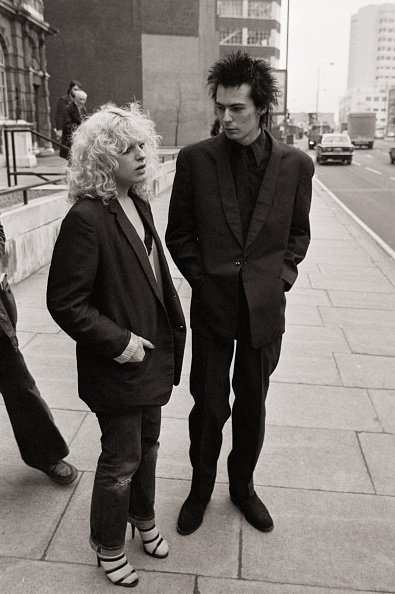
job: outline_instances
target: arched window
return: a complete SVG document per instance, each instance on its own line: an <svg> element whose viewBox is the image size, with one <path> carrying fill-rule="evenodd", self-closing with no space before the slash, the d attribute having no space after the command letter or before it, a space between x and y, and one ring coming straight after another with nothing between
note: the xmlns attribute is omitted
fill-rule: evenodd
<svg viewBox="0 0 395 594"><path fill-rule="evenodd" d="M5 56L3 48L0 43L0 119L6 119L8 115L8 107L7 88L6 69Z"/></svg>

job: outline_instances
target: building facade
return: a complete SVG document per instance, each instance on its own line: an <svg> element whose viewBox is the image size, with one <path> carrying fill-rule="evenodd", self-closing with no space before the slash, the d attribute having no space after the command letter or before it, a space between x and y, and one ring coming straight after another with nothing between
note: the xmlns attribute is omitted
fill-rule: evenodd
<svg viewBox="0 0 395 594"><path fill-rule="evenodd" d="M340 104L340 122L346 122L348 113L356 111L374 111L376 115L376 124L378 133L388 133L391 123L388 116L390 90L395 87L395 3L388 3L380 5L370 5L362 8L351 18L347 91Z"/></svg>
<svg viewBox="0 0 395 594"><path fill-rule="evenodd" d="M11 125L29 123L38 132L46 136L50 136L50 117L47 64L46 59L46 43L48 35L55 33L44 19L44 11L43 0L0 0L0 125L2 130ZM4 164L4 132L0 136L0 160Z"/></svg>
<svg viewBox="0 0 395 594"><path fill-rule="evenodd" d="M217 0L218 25L220 38L220 56L225 55L231 51L241 49L255 56L269 60L277 68L280 55L281 5L281 0Z"/></svg>
<svg viewBox="0 0 395 594"><path fill-rule="evenodd" d="M70 80L78 79L88 94L88 112L108 101L123 104L135 99L140 100L155 121L158 133L162 136L164 145L187 144L208 136L214 118L212 105L205 87L205 81L208 67L219 55L216 21L216 0L121 0L106 2L94 0L47 0L45 6L45 16L58 31L57 35L47 42L47 51L51 105L53 115L58 97L64 94Z"/></svg>

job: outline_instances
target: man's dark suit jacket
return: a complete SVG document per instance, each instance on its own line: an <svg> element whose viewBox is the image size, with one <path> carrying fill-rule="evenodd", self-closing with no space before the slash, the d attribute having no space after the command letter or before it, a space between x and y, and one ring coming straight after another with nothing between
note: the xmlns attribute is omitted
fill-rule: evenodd
<svg viewBox="0 0 395 594"><path fill-rule="evenodd" d="M310 240L309 214L314 168L311 158L299 150L279 142L269 135L272 146L271 153L245 243L243 239L239 208L226 145L226 139L223 134L184 148L179 153L170 206L166 242L175 263L192 287L191 327L201 333L212 332L219 337L235 338L236 334L240 273L249 308L252 345L257 348L281 335L285 326L285 292L293 285L297 276L297 265L304 259Z"/></svg>
<svg viewBox="0 0 395 594"><path fill-rule="evenodd" d="M106 207L99 199L82 198L70 209L63 222L54 250L48 280L47 303L50 313L59 326L77 342L77 358L79 395L95 413L110 413L146 405L162 405L167 402L173 385L179 383L185 340L185 322L178 296L173 285L161 243L154 226L149 205L139 199L138 210L150 228L157 246L163 282L163 300L154 275L144 245L117 200L112 199ZM148 350L142 363L118 363L113 359L122 353L129 342L131 331L155 344L155 350Z"/></svg>

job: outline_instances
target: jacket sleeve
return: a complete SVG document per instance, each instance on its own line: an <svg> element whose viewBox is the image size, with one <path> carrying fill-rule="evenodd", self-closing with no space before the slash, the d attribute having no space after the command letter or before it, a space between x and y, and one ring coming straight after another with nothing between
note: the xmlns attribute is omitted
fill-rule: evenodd
<svg viewBox="0 0 395 594"><path fill-rule="evenodd" d="M310 241L310 232L309 215L311 203L312 191L312 179L314 172L314 165L312 160L309 158L302 163L302 172L295 199L291 225L288 241L287 249L284 257L281 278L285 281L286 287L286 291L290 289L296 280L298 273L297 267L304 258L306 254Z"/></svg>
<svg viewBox="0 0 395 594"><path fill-rule="evenodd" d="M71 209L63 221L59 235L55 245L49 273L47 292L47 306L50 313L59 326L72 338L79 343L83 343L98 354L114 358L120 355L125 349L129 342L131 334L129 330L120 327L114 322L99 311L94 302L94 290L99 260L99 246L98 235L94 221L89 221L87 215Z"/></svg>
<svg viewBox="0 0 395 594"><path fill-rule="evenodd" d="M1 261L4 255L5 251L5 236L3 227L1 223L0 224L0 261Z"/></svg>
<svg viewBox="0 0 395 594"><path fill-rule="evenodd" d="M193 188L190 173L189 166L183 151L181 150L178 156L175 177L170 202L168 224L165 237L167 246L174 261L180 271L192 287L197 287L201 282L203 275L203 269L199 247L193 200Z"/></svg>

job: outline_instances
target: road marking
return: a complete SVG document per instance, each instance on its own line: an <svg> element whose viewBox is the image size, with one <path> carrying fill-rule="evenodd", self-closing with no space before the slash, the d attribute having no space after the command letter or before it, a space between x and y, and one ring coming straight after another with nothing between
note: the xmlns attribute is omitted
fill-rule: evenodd
<svg viewBox="0 0 395 594"><path fill-rule="evenodd" d="M382 172L379 171L375 169L369 167L365 167L365 169L376 174L381 175L382 175Z"/></svg>
<svg viewBox="0 0 395 594"><path fill-rule="evenodd" d="M361 163L357 162L358 161L353 160L353 164L358 166L361 167L362 166Z"/></svg>
<svg viewBox="0 0 395 594"><path fill-rule="evenodd" d="M331 191L327 187L319 178L315 177L315 181L320 185L323 190L327 192L330 197L357 223L371 236L390 257L395 261L395 251L387 244L368 226L356 215Z"/></svg>

